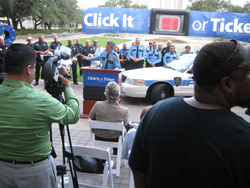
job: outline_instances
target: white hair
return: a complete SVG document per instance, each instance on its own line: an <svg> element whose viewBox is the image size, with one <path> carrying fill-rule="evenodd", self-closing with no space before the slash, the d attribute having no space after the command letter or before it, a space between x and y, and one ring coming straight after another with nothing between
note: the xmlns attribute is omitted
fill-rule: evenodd
<svg viewBox="0 0 250 188"><path fill-rule="evenodd" d="M172 45L172 41L170 40L168 40L167 43L169 43L169 41Z"/></svg>
<svg viewBox="0 0 250 188"><path fill-rule="evenodd" d="M104 93L108 101L112 100L113 101L117 101L119 99L120 95L120 89L119 85L115 82L109 82L106 86L105 91Z"/></svg>

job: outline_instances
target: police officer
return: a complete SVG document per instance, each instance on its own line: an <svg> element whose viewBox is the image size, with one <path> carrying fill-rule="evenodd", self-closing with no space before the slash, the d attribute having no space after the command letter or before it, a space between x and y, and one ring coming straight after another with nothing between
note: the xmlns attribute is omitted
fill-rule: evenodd
<svg viewBox="0 0 250 188"><path fill-rule="evenodd" d="M152 67L161 66L161 57L162 59L161 52L160 54L157 50L157 46L156 42L153 42L153 48L147 55L147 62L146 67Z"/></svg>
<svg viewBox="0 0 250 188"><path fill-rule="evenodd" d="M81 44L80 43L80 39L77 39L76 42L76 44L74 44L78 49L79 54L81 54L83 49L83 45ZM76 58L78 59L79 67L82 67L83 65L83 60L81 56L80 55ZM82 77L82 72L80 69L80 74Z"/></svg>
<svg viewBox="0 0 250 188"><path fill-rule="evenodd" d="M186 45L185 48L185 52L183 52L179 55L181 56L182 55L189 54L193 54L193 52L191 52L191 47L188 45Z"/></svg>
<svg viewBox="0 0 250 188"><path fill-rule="evenodd" d="M140 45L140 41L141 42L140 38L136 38L135 42L136 44L137 45L133 45L130 49L128 53L128 57L130 58L130 69L143 68L144 60L146 59L147 55L146 50L145 52L144 46Z"/></svg>
<svg viewBox="0 0 250 188"><path fill-rule="evenodd" d="M34 50L34 44L31 42L33 42L33 38L30 36L25 40L29 43L25 44L33 48Z"/></svg>
<svg viewBox="0 0 250 188"><path fill-rule="evenodd" d="M1 35L0 38L0 73L4 72L4 66L3 62L4 54L8 47L8 45L4 44L4 39Z"/></svg>
<svg viewBox="0 0 250 188"><path fill-rule="evenodd" d="M167 47L163 48L162 51L162 57L164 57L166 53L170 52L170 46L172 45L172 41L170 40L168 40L167 43Z"/></svg>
<svg viewBox="0 0 250 188"><path fill-rule="evenodd" d="M123 45L123 49L120 50L121 54L120 58L121 68L124 68L125 70L129 70L129 64L130 60L128 56L128 53L129 49L127 49L127 45L125 42Z"/></svg>
<svg viewBox="0 0 250 188"><path fill-rule="evenodd" d="M172 45L170 48L170 52L166 53L163 59L164 66L165 65L166 65L174 60L178 57L177 53L175 51L175 47Z"/></svg>
<svg viewBox="0 0 250 188"><path fill-rule="evenodd" d="M84 56L88 56L90 54L94 54L95 52L94 48L90 46L90 40L87 39L85 43L87 45L83 48L82 53ZM84 60L83 61L84 66L90 66L91 62L92 61Z"/></svg>
<svg viewBox="0 0 250 188"><path fill-rule="evenodd" d="M101 45L97 44L97 40L96 37L93 41L93 45L92 43L91 48L92 46L95 51L95 54L97 50L100 49L100 46ZM96 53L95 55L97 55Z"/></svg>
<svg viewBox="0 0 250 188"><path fill-rule="evenodd" d="M72 39L69 39L68 42L67 48L68 46L71 50L71 58L76 57L78 57L80 55L78 49L74 44L73 46L73 42ZM74 84L78 85L77 74L77 64L78 63L74 62L73 61L72 66L73 80Z"/></svg>
<svg viewBox="0 0 250 188"><path fill-rule="evenodd" d="M152 49L153 51L153 41L151 41L150 40L149 45L146 49L147 55Z"/></svg>
<svg viewBox="0 0 250 188"><path fill-rule="evenodd" d="M34 49L37 55L36 62L36 73L35 77L36 81L35 81L34 85L38 85L39 84L40 70L40 69L44 62L42 61L44 60L42 60L40 55L44 55L48 53L49 51L49 47L47 43L47 42L44 41L44 36L42 35L39 36L39 41L34 44Z"/></svg>
<svg viewBox="0 0 250 188"><path fill-rule="evenodd" d="M115 44L113 41L109 40L106 44L106 50L102 51L100 55L92 57L93 58L89 58L86 56L84 56L83 59L91 61L101 60L102 64L102 68L105 69L119 69L120 67L119 57L118 56L116 52L114 52Z"/></svg>
<svg viewBox="0 0 250 188"><path fill-rule="evenodd" d="M62 46L62 44L58 41L58 37L56 36L54 36L54 42L51 43L50 50L51 51L54 53L54 52L57 47L58 46Z"/></svg>

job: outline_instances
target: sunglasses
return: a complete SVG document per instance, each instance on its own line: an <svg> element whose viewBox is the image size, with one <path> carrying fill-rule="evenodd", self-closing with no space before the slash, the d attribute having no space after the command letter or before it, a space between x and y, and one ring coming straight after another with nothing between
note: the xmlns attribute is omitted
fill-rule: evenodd
<svg viewBox="0 0 250 188"><path fill-rule="evenodd" d="M152 46L156 46L158 45L154 45Z"/></svg>

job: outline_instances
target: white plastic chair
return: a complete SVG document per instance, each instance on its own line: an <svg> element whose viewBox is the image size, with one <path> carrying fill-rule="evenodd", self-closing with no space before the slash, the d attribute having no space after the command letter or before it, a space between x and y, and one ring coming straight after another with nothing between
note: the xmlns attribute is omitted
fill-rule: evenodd
<svg viewBox="0 0 250 188"><path fill-rule="evenodd" d="M124 128L124 123L122 122L106 122L93 120L89 119L90 132L91 134L92 147L98 146L118 148L117 155L111 155L112 158L116 158L117 160L115 169L113 169L113 173L117 175L115 176L120 176L121 157L122 149L122 145L124 138L124 131L123 126ZM99 140L95 140L95 135L96 134L92 133L92 129L97 129L114 130L119 131L122 133L118 140L118 142L103 141Z"/></svg>
<svg viewBox="0 0 250 188"><path fill-rule="evenodd" d="M101 188L107 188L108 179L110 176L110 180L111 188L113 188L114 187L113 182L113 177L112 173L113 161L111 161L110 149L109 148L106 150L95 148L83 146L72 146L74 155L79 155L93 157L102 159L106 160L106 163L104 167L103 174L97 173L92 173L78 172L77 170L77 177L80 178L96 180L102 181L102 185ZM77 183L80 185L79 186L100 188L100 186L96 186L87 184ZM70 179L70 185L72 185L71 178L70 176L69 181ZM66 148L69 149L69 146Z"/></svg>

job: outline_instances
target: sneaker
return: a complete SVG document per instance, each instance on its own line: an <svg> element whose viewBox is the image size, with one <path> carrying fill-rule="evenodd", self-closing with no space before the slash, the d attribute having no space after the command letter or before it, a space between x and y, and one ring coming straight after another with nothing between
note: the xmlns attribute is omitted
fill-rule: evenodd
<svg viewBox="0 0 250 188"><path fill-rule="evenodd" d="M78 85L78 84L77 80L76 82L73 83L77 85Z"/></svg>
<svg viewBox="0 0 250 188"><path fill-rule="evenodd" d="M38 85L40 84L36 81L34 84L34 86Z"/></svg>

